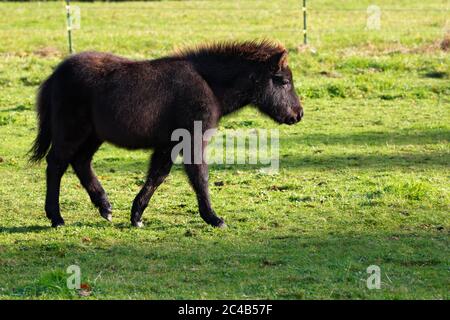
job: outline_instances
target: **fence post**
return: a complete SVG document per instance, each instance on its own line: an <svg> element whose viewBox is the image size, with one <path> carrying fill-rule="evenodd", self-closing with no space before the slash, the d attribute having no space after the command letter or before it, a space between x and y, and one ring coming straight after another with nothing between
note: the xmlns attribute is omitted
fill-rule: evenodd
<svg viewBox="0 0 450 320"><path fill-rule="evenodd" d="M70 4L70 0L66 0L66 9L67 23L68 39L69 49L69 53L71 54L73 53L72 40L72 26Z"/></svg>
<svg viewBox="0 0 450 320"><path fill-rule="evenodd" d="M307 21L306 4L306 0L303 0L303 34L303 42L305 46L307 43Z"/></svg>

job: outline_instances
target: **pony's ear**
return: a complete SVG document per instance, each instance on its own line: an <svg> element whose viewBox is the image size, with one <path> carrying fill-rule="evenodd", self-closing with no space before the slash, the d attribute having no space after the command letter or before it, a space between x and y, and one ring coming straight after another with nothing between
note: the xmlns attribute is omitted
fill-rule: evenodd
<svg viewBox="0 0 450 320"><path fill-rule="evenodd" d="M284 68L286 68L288 63L288 52L285 50L282 51L277 53L270 57L268 61L270 68L272 72L277 72Z"/></svg>

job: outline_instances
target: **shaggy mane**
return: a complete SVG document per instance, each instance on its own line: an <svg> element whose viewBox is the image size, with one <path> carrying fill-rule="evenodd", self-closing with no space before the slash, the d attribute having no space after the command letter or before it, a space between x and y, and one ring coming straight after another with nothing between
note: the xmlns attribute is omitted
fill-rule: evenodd
<svg viewBox="0 0 450 320"><path fill-rule="evenodd" d="M229 58L240 58L246 60L258 62L264 62L273 55L287 51L283 45L267 40L263 40L259 41L229 42L218 42L204 45L200 45L192 48L181 49L176 51L175 56L181 58L195 59L196 58L218 57Z"/></svg>

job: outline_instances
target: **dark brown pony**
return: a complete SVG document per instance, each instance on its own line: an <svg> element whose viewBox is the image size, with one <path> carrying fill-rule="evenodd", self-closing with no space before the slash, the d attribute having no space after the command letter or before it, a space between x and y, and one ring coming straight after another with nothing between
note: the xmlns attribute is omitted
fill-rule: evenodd
<svg viewBox="0 0 450 320"><path fill-rule="evenodd" d="M291 71L287 64L287 51L281 46L268 41L252 42L218 43L183 51L171 56L149 61L133 61L106 53L88 52L73 55L62 62L48 79L41 85L37 101L39 128L37 137L31 150L31 160L36 162L47 156L47 188L45 206L46 214L54 228L63 225L64 221L60 213L59 196L61 178L70 164L95 205L104 219L111 220L112 209L105 192L93 171L91 163L94 154L104 141L129 149L154 149L145 184L134 200L131 212L131 223L135 226L142 226L142 215L153 193L168 175L173 163L171 156L172 147L171 134L175 129L182 128L192 133L195 121L202 121L202 131L216 127L221 117L249 104L254 105L279 123L294 124L302 118L303 110L294 89ZM196 193L201 217L210 225L218 227L225 226L224 221L216 215L211 205L208 189L208 168L205 162L197 164L192 162L183 166Z"/></svg>

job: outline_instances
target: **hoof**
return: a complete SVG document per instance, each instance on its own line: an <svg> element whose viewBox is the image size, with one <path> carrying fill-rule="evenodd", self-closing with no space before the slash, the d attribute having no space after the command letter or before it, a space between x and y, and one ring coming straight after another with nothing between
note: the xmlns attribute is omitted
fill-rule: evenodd
<svg viewBox="0 0 450 320"><path fill-rule="evenodd" d="M132 226L133 226L137 228L142 228L144 225L142 221L132 221Z"/></svg>
<svg viewBox="0 0 450 320"><path fill-rule="evenodd" d="M205 219L206 222L212 226L216 228L226 228L227 226L223 219L219 217L215 216Z"/></svg>
<svg viewBox="0 0 450 320"><path fill-rule="evenodd" d="M54 228L58 228L64 226L64 221L63 219L60 219L56 220L52 220L51 225Z"/></svg>
<svg viewBox="0 0 450 320"><path fill-rule="evenodd" d="M227 225L223 220L216 226L214 226L221 229L225 229L229 227Z"/></svg>
<svg viewBox="0 0 450 320"><path fill-rule="evenodd" d="M105 210L101 210L100 213L101 217L102 217L107 220L107 221L112 222L112 213L111 209L107 209Z"/></svg>
<svg viewBox="0 0 450 320"><path fill-rule="evenodd" d="M104 213L106 214L101 214L101 216L105 219L110 222L112 222L112 214L110 213Z"/></svg>

